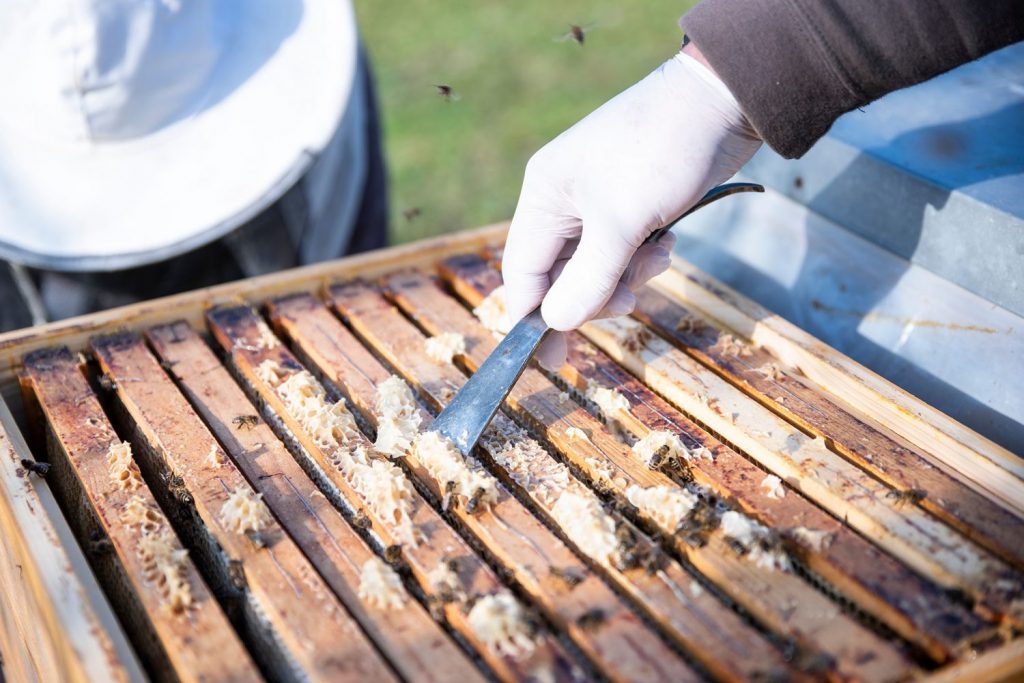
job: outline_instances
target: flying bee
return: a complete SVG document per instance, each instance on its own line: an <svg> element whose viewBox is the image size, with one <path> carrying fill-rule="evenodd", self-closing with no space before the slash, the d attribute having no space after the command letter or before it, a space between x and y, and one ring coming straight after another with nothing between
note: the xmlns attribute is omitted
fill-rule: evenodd
<svg viewBox="0 0 1024 683"><path fill-rule="evenodd" d="M436 94L447 102L459 101L462 98L457 94L450 85L444 84L435 84Z"/></svg>
<svg viewBox="0 0 1024 683"><path fill-rule="evenodd" d="M407 222L411 222L422 214L421 209L417 207L411 207L403 210L403 215Z"/></svg>
<svg viewBox="0 0 1024 683"><path fill-rule="evenodd" d="M557 41L562 42L569 40L571 40L581 47L584 46L587 33L593 28L593 24L584 25L570 24L568 33L556 38Z"/></svg>
<svg viewBox="0 0 1024 683"><path fill-rule="evenodd" d="M39 462L27 459L20 459L21 466L29 472L41 477L45 477L51 468L51 463Z"/></svg>
<svg viewBox="0 0 1024 683"><path fill-rule="evenodd" d="M258 425L259 419L257 415L239 415L232 419L232 423L236 425L236 429L251 429Z"/></svg>
<svg viewBox="0 0 1024 683"><path fill-rule="evenodd" d="M580 615L576 620L576 624L581 628L585 630L591 630L597 628L606 621L606 613L600 608L593 608Z"/></svg>
<svg viewBox="0 0 1024 683"><path fill-rule="evenodd" d="M928 494L925 490L918 488L913 488L906 491L891 491L886 494L886 497L895 500L898 508L909 502L916 505L925 499Z"/></svg>

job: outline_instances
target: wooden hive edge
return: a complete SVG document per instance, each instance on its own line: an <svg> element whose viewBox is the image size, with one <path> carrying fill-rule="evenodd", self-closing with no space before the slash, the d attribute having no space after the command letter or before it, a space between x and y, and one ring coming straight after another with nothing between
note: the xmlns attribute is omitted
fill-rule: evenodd
<svg viewBox="0 0 1024 683"><path fill-rule="evenodd" d="M107 600L90 569L47 484L28 477L19 460L33 458L6 402L0 399L0 447L6 451L0 458L0 528L4 540L0 547L0 612L0 651L4 655L3 673L14 680L119 681L144 680L143 672Z"/></svg>
<svg viewBox="0 0 1024 683"><path fill-rule="evenodd" d="M108 446L123 443L114 430L79 365L64 346L28 355L22 379L26 399L40 412L39 448L47 453L51 467L46 478L57 495L79 543L87 549L93 568L148 672L156 680L201 680L207 677L230 680L256 676L256 668L188 555L176 561L185 594L177 609L171 609L156 580L146 574L145 560L137 553L144 538L169 538L177 550L182 550L177 537L146 484L137 480L124 489L111 482L107 460ZM124 521L125 506L132 500L153 511L147 521L147 530Z"/></svg>
<svg viewBox="0 0 1024 683"><path fill-rule="evenodd" d="M850 410L886 432L899 435L933 458L935 463L960 474L980 489L996 496L1003 505L1020 514L1024 514L1024 460L921 400L705 273L681 258L673 257L673 268L653 280L654 287L680 303L694 306L729 329L768 349L785 362L799 368L805 376Z"/></svg>
<svg viewBox="0 0 1024 683"><path fill-rule="evenodd" d="M0 388L7 389L15 380L22 355L50 346L66 345L73 351L83 350L91 337L120 330L136 332L157 324L182 319L195 328L203 328L205 309L224 304L265 299L299 291L313 291L325 282L339 277L372 276L410 265L430 265L445 255L480 250L502 243L509 223L501 222L468 231L436 237L375 251L146 301L33 327L0 334Z"/></svg>

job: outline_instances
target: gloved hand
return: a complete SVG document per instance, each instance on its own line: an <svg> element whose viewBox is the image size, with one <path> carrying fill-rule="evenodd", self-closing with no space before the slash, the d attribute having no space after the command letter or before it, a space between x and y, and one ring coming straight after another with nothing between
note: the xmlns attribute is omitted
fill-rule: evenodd
<svg viewBox="0 0 1024 683"><path fill-rule="evenodd" d="M669 233L656 243L639 247L646 237L693 205L706 191L733 176L762 144L727 87L711 70L687 54L679 53L637 84L617 96L539 150L528 162L520 198L505 246L502 265L509 315L513 323L541 304L544 320L555 330L570 331L595 318L629 314L636 304L632 291L669 267L669 254L674 240ZM554 371L565 361L565 339L553 333L538 352L538 361Z"/></svg>

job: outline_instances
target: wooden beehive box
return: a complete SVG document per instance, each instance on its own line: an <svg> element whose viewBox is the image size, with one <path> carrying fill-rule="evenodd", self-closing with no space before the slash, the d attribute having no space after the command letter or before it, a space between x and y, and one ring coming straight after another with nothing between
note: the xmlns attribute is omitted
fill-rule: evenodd
<svg viewBox="0 0 1024 683"><path fill-rule="evenodd" d="M406 450L402 439L424 429L497 342L472 311L501 284L494 259L505 232L498 226L100 313L1 336L0 473L0 651L4 675L11 681L204 680L700 680L1007 680L1024 675L1024 462L680 261L641 294L633 318L592 323L569 337L569 363L558 376L527 369L471 460L462 461L425 442ZM426 352L429 337L458 334L464 346L451 363Z"/></svg>

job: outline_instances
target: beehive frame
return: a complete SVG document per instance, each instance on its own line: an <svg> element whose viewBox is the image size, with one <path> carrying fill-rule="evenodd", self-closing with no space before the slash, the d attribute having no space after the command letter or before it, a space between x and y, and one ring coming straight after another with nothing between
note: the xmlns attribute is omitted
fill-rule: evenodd
<svg viewBox="0 0 1024 683"><path fill-rule="evenodd" d="M722 616L722 626L767 662L779 655L778 636L807 651L826 650L839 659L819 671L866 676L900 667L907 654L886 648L884 633L915 647L918 656L952 660L930 674L937 680L969 673L976 680L1003 680L1024 672L1022 639L1011 639L973 658L956 649L957 633L931 629L925 616L893 607L874 590L881 580L857 551L873 552L878 566L899 573L892 584L938 604L950 598L933 586L954 587L978 606L974 635L1014 630L1012 596L990 596L985 587L1006 567L1019 572L1024 538L1020 524L1024 469L1019 458L943 415L681 261L641 297L637 318L660 335L630 345L620 323L596 323L571 339L573 363L556 379L535 372L508 413L541 439L540 447L568 463L579 481L595 484L588 447L572 442L557 418L592 435L594 454L621 459L629 484L676 486L679 474L628 468L628 449L588 411L584 401L552 421L528 393L586 388L603 379L632 391L633 404L618 415L596 415L638 436L666 427L690 435L732 469L695 462L687 476L755 519L801 513L832 529L830 547L822 552L791 552L809 577L752 570L716 538L702 549L676 543L639 511L615 509L616 485L597 486L637 547L666 545L668 560L657 569L667 577L695 572L711 583L711 593L680 612L659 608L657 582L568 553L562 563L599 578L579 594L583 613L612 615L612 625L592 630L542 582L534 585L512 557L484 553L485 561L506 571L494 580L509 583L569 645L563 651L556 637L549 662L575 658L619 680L642 668L630 652L666 663L660 677L685 678L693 672L730 680L757 674L705 633L683 626L718 603L735 605L759 626ZM450 396L431 369L394 340L408 334L409 343L454 324L468 339L482 339L473 319L437 313L455 304L463 314L498 283L485 255L500 247L506 226L501 225L221 286L0 336L0 420L4 442L0 518L5 541L1 567L4 672L13 680L127 680L141 675L138 660L101 592L46 484L20 463L35 460L20 433L39 424L31 398L23 402L19 382L26 354L59 346L87 354L96 336L145 332L158 355L170 322L185 321L182 334L207 331L207 311L273 301L268 312L277 332L363 419L373 423L372 400L310 325L314 317L374 351L366 362L406 377L426 406L424 420ZM521 519L532 542L551 555L567 546L531 518L547 519L543 502L505 473L499 475L506 496L500 519ZM958 554L922 552L919 538L907 536L908 519L942 543L967 542L978 573L961 573ZM780 473L789 482L785 512L774 512L745 478L764 470ZM458 512L452 526L476 548L500 548L501 530L476 517ZM658 637L636 650L615 645L614 627L637 629L637 615L670 642L668 651ZM978 505L956 507L934 494L895 507L885 499L891 491L911 496L916 489L957 491ZM850 506L834 489L855 484L881 493L874 507ZM412 677L399 645L370 633L397 676ZM819 624L810 615L835 590L854 606ZM505 680L529 675L506 660L483 657L482 666ZM838 645L860 633L874 666ZM879 442L897 450L905 459L863 459ZM460 363L471 370L489 345L475 342ZM721 590L734 582L760 586L769 598L755 599L742 590ZM450 615L446 622L478 653L471 632ZM192 396L192 404L209 425L220 403L205 405ZM817 438L786 452L785 433ZM906 462L927 465L927 483L920 485ZM440 377L452 385L464 377L454 366L445 366ZM245 333L212 320L214 337ZM794 397L788 405L772 394L780 386ZM846 436L875 439L862 451ZM213 429L215 449L233 437ZM735 336L738 350L718 341L723 332ZM838 420L816 420L825 404ZM486 446L480 456L501 474ZM433 276L440 275L451 295L436 287ZM245 357L233 369L245 378ZM792 612L779 607L787 600L798 603ZM659 678L657 669L636 677ZM729 415L732 400L744 408ZM379 294L382 277L390 297ZM364 313L376 306L387 315ZM678 326L683 317L700 322ZM765 435L775 429L783 442Z"/></svg>

